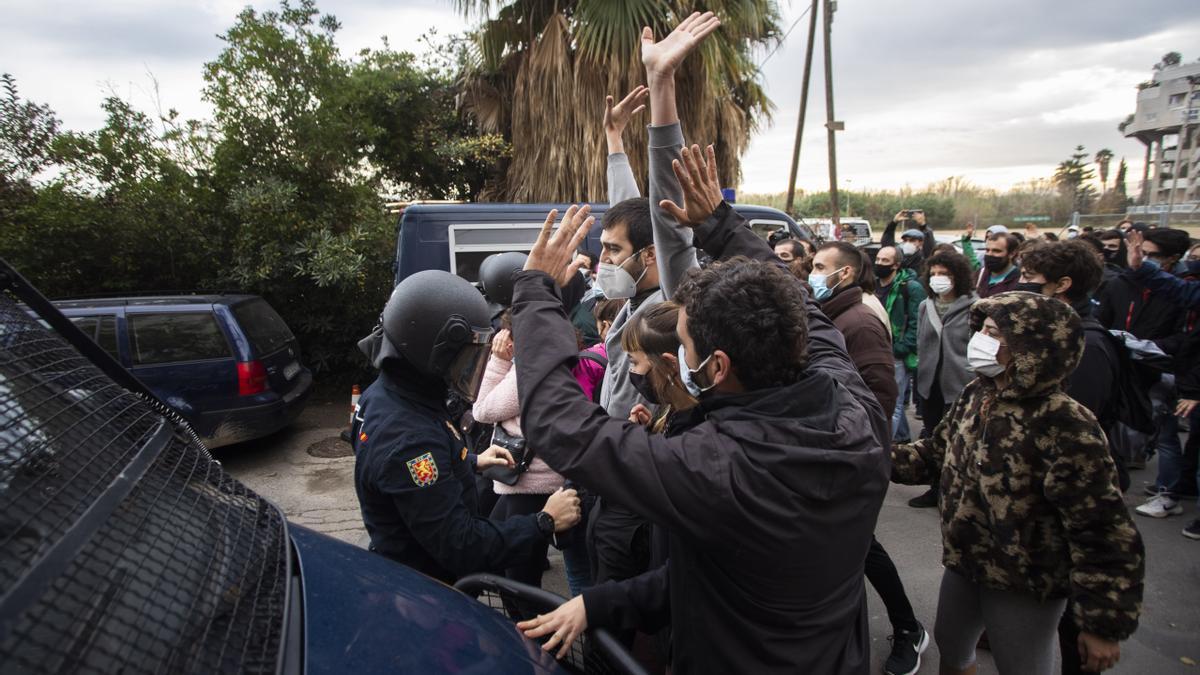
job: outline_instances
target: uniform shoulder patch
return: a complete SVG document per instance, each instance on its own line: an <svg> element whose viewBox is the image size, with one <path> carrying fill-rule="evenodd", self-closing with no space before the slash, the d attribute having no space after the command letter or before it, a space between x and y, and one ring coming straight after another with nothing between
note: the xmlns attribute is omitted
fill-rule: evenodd
<svg viewBox="0 0 1200 675"><path fill-rule="evenodd" d="M406 465L411 476L415 484L419 487L426 487L435 483L438 478L438 470L437 465L431 453L427 452L407 461Z"/></svg>

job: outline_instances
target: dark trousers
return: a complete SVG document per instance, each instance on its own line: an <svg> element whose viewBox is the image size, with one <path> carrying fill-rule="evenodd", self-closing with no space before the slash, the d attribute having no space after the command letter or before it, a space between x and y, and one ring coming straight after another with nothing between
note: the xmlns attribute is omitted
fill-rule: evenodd
<svg viewBox="0 0 1200 675"><path fill-rule="evenodd" d="M503 494L498 496L496 504L491 513L490 518L494 520L503 520L516 515L527 515L537 513L543 510L548 495L524 494ZM513 580L540 588L544 567L544 563L548 546L548 542L541 546L541 554L534 557L533 561L520 566L504 569L504 576Z"/></svg>
<svg viewBox="0 0 1200 675"><path fill-rule="evenodd" d="M893 631L911 632L917 630L919 625L896 568L889 555L874 536L865 561L865 576L880 596L885 606Z"/></svg>
<svg viewBox="0 0 1200 675"><path fill-rule="evenodd" d="M923 425L920 438L930 438L935 428L942 420L949 407L945 401L936 375L927 398L919 397ZM935 492L939 492L940 474L932 478L930 486Z"/></svg>

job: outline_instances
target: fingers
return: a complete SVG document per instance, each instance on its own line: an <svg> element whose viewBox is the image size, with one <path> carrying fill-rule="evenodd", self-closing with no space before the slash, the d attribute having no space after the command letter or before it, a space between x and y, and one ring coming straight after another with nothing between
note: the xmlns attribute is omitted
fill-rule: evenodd
<svg viewBox="0 0 1200 675"><path fill-rule="evenodd" d="M686 191L692 188L692 181L691 176L684 166L681 160L675 158L672 162L672 168L681 185ZM685 147L682 152L686 153L687 151Z"/></svg>
<svg viewBox="0 0 1200 675"><path fill-rule="evenodd" d="M499 446L492 446L490 449L494 448L494 456L498 459L502 460L510 467L515 467L515 461L509 450L506 449Z"/></svg>
<svg viewBox="0 0 1200 675"><path fill-rule="evenodd" d="M711 18L695 27L690 31L694 37L698 40L702 39L717 29L721 24L721 20L713 15ZM710 12L705 14L712 14Z"/></svg>
<svg viewBox="0 0 1200 675"><path fill-rule="evenodd" d="M677 25L675 31L690 31L692 26L696 24L701 16L700 12L694 12ZM711 14L710 12L705 14Z"/></svg>
<svg viewBox="0 0 1200 675"><path fill-rule="evenodd" d="M705 177L705 172L701 166L701 152L698 145L693 145L691 150L683 154L693 184L703 184Z"/></svg>
<svg viewBox="0 0 1200 675"><path fill-rule="evenodd" d="M534 638L541 637L555 631L559 622L556 616L556 612L552 612L547 615L538 615L533 619L517 623L517 628L522 631L527 637Z"/></svg>
<svg viewBox="0 0 1200 675"><path fill-rule="evenodd" d="M713 144L709 144L706 149L707 163L707 176L709 185L719 190L720 185L716 165L715 149Z"/></svg>
<svg viewBox="0 0 1200 675"><path fill-rule="evenodd" d="M533 248L545 247L550 238L550 235L558 214L558 209L551 209L544 222Z"/></svg>
<svg viewBox="0 0 1200 675"><path fill-rule="evenodd" d="M652 29L648 26L644 26L642 32L641 40L643 44L654 44L654 35Z"/></svg>
<svg viewBox="0 0 1200 675"><path fill-rule="evenodd" d="M638 85L621 100L619 107L623 108L628 105L631 105L640 98L645 98L649 93L648 88L644 85ZM611 101L612 97L610 95L609 100Z"/></svg>
<svg viewBox="0 0 1200 675"><path fill-rule="evenodd" d="M556 659L562 659L569 655L572 646L580 631L568 627L566 630L566 637L564 638L562 647L556 655Z"/></svg>
<svg viewBox="0 0 1200 675"><path fill-rule="evenodd" d="M662 200L658 205L674 218L677 222L684 223L688 222L687 214L685 210L670 200Z"/></svg>
<svg viewBox="0 0 1200 675"><path fill-rule="evenodd" d="M644 105L639 105L638 107L633 110L630 114L631 116L635 115L645 109L647 107Z"/></svg>

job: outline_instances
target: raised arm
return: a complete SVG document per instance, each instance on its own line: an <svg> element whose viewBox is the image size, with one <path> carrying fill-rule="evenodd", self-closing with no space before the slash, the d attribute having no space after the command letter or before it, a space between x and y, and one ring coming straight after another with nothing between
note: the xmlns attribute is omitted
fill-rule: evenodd
<svg viewBox="0 0 1200 675"><path fill-rule="evenodd" d="M603 123L604 127L608 152L607 168L608 198L610 204L641 196L635 176L624 148L623 133L630 120L645 108L645 102L649 95L648 87L640 85L615 104L612 96L607 96Z"/></svg>
<svg viewBox="0 0 1200 675"><path fill-rule="evenodd" d="M649 129L649 194L654 238L661 289L668 300L690 269L698 266L690 229L682 227L671 212L660 205L665 199L676 203L682 199L682 190L671 164L679 158L684 141L676 106L675 73L681 63L720 22L712 12L692 13L661 41L655 42L652 30L648 26L642 30L642 58L649 84L651 107L651 125Z"/></svg>

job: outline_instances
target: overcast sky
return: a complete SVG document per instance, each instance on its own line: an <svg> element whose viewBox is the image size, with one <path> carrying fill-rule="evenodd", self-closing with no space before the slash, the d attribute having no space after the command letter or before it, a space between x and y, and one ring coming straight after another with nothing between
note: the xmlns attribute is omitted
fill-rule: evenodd
<svg viewBox="0 0 1200 675"><path fill-rule="evenodd" d="M1091 153L1104 146L1129 161L1129 190L1137 190L1144 146L1121 137L1115 126L1135 109L1135 84L1150 77L1152 65L1167 51L1181 51L1188 62L1200 57L1200 15L1195 0L977 0L969 3L940 0L840 0L834 24L833 55L837 117L847 128L837 137L841 186L852 190L915 187L958 174L977 184L1004 188L1027 179L1046 176L1081 143ZM205 117L209 110L200 99L202 64L216 56L223 44L215 37L232 24L244 0L2 1L4 21L0 25L0 70L14 74L24 97L52 106L70 130L93 130L103 123L99 102L113 90L150 112L155 106L150 73L158 80L163 108L175 107L186 117ZM808 18L804 17L764 67L765 86L777 106L773 125L760 129L744 159L743 193L785 191L797 113ZM417 38L432 26L447 34L467 28L448 0L317 0L321 10L336 15L343 25L337 42L345 55L378 43L385 34L396 48L417 47ZM819 59L814 74L798 185L816 191L827 187L823 84ZM807 10L809 2L781 0L785 30ZM278 3L258 0L249 4L266 9Z"/></svg>

